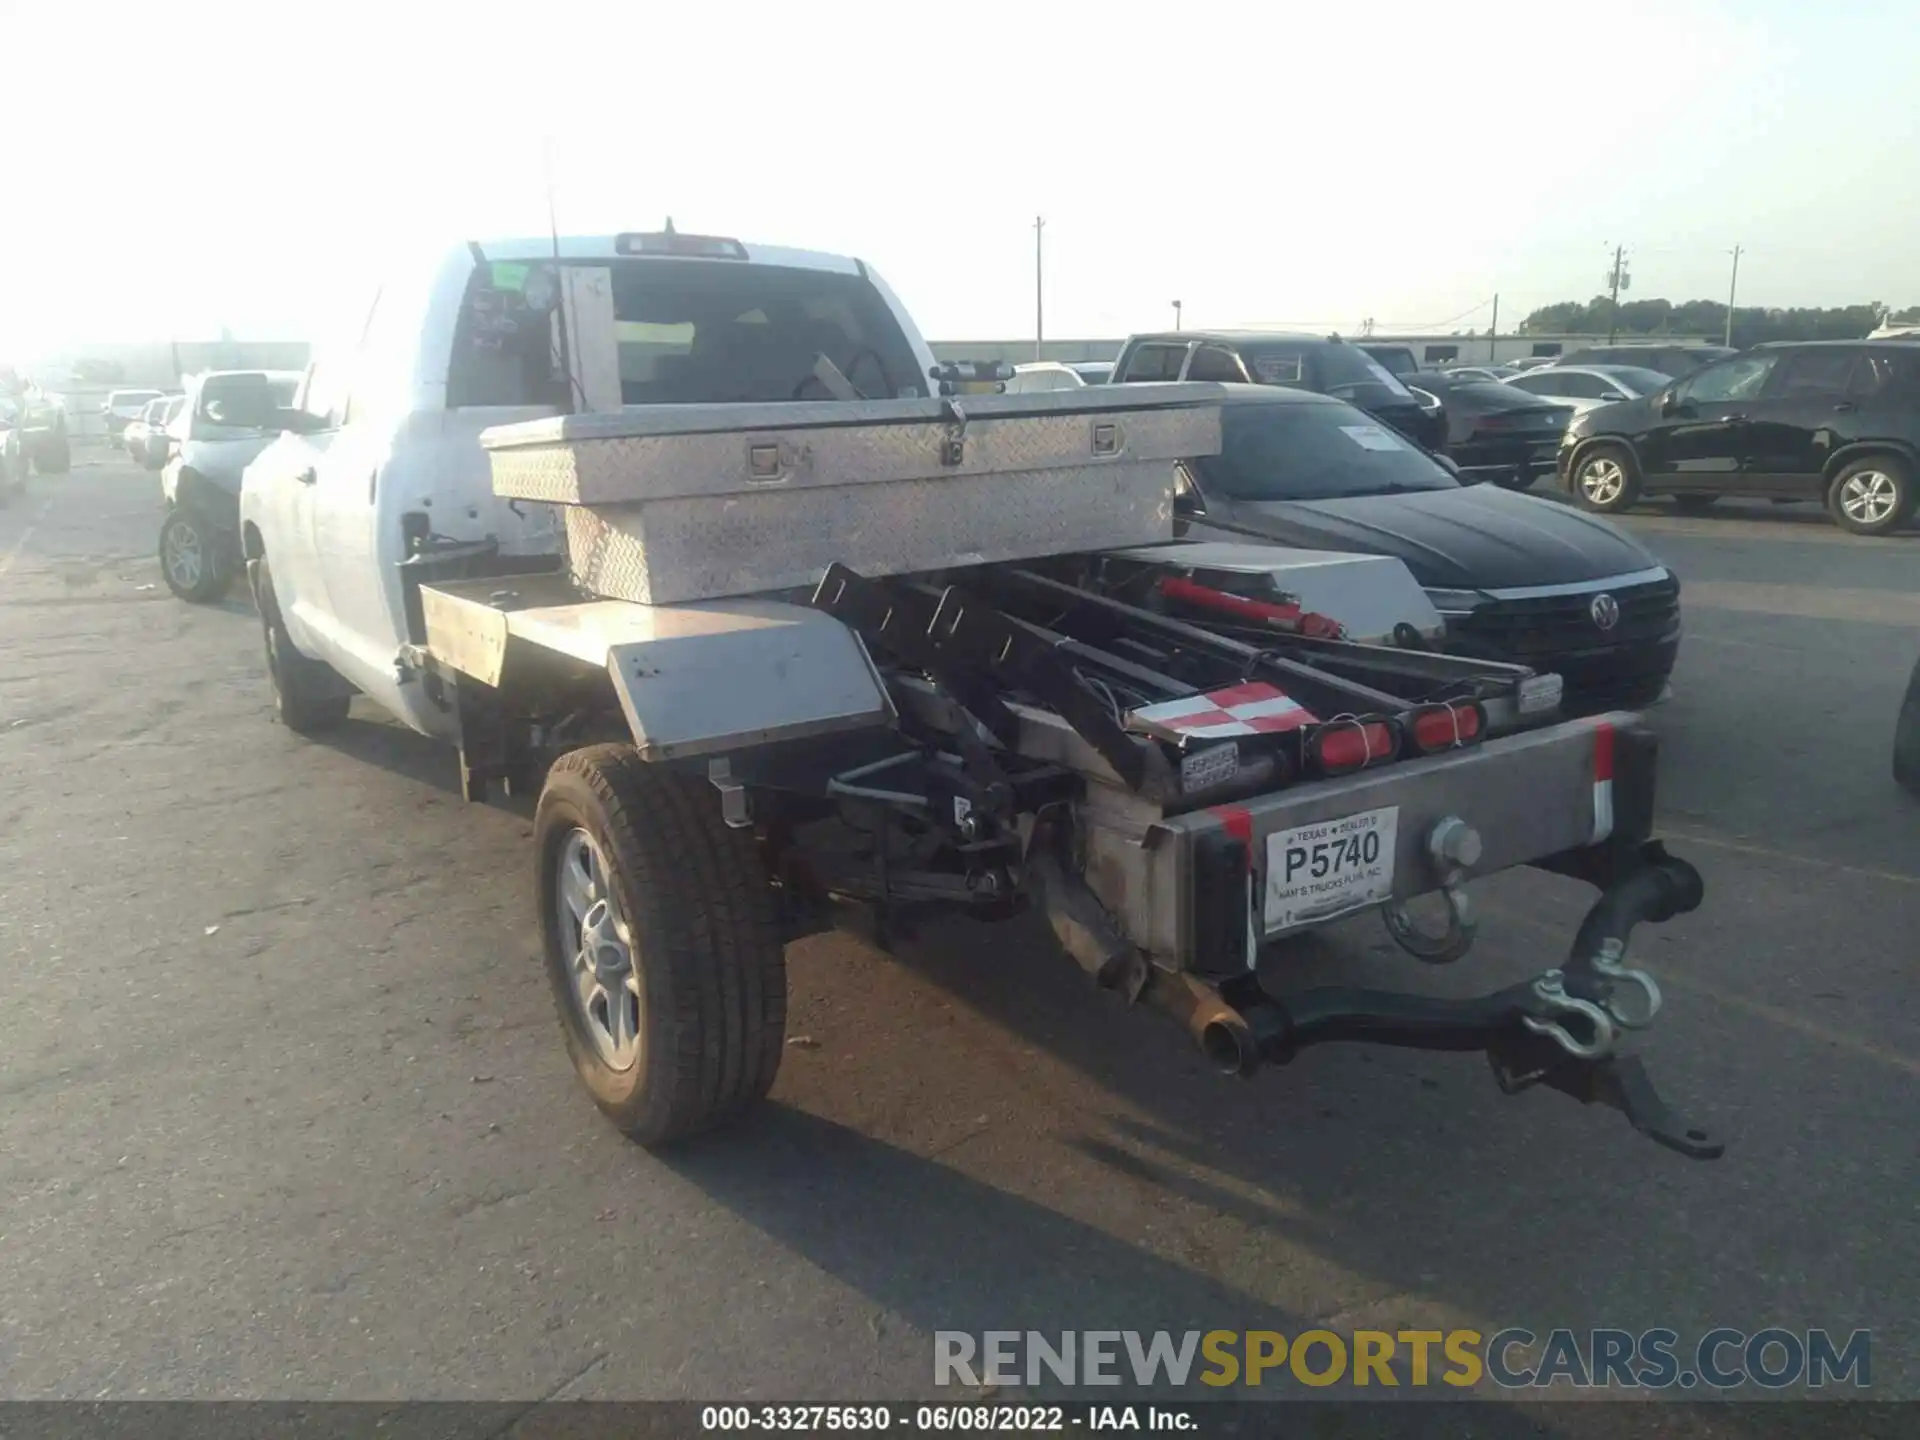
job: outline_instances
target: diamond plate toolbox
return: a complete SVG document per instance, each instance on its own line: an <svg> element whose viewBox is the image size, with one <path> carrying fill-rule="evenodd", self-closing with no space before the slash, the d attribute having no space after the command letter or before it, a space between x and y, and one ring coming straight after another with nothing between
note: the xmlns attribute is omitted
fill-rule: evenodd
<svg viewBox="0 0 1920 1440"><path fill-rule="evenodd" d="M1221 391L1208 385L1133 385L1027 395L869 401L642 407L501 426L483 434L498 495L563 505L572 577L591 593L646 603L674 603L810 585L835 561L869 574L897 574L1170 540L1174 461L1219 451Z"/></svg>

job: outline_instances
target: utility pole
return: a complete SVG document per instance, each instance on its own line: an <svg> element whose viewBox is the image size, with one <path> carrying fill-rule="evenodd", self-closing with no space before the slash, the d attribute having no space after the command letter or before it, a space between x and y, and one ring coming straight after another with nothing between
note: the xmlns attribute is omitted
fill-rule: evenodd
<svg viewBox="0 0 1920 1440"><path fill-rule="evenodd" d="M1175 317L1175 329L1178 333L1182 328L1182 317L1183 305L1181 300L1176 299L1171 302Z"/></svg>
<svg viewBox="0 0 1920 1440"><path fill-rule="evenodd" d="M1732 251L1732 268L1726 316L1724 344L1730 348L1731 340L1739 260L1742 248L1737 244Z"/></svg>
<svg viewBox="0 0 1920 1440"><path fill-rule="evenodd" d="M1036 325L1035 357L1036 361L1042 358L1044 334L1043 285L1043 242L1044 218L1037 216L1034 225L1036 239L1035 243Z"/></svg>
<svg viewBox="0 0 1920 1440"><path fill-rule="evenodd" d="M1493 362L1497 357L1499 296L1496 292L1492 304L1492 315L1489 333L1489 361Z"/></svg>
<svg viewBox="0 0 1920 1440"><path fill-rule="evenodd" d="M1630 276L1624 268L1625 246L1617 243L1614 247L1614 258L1608 280L1610 294L1608 343L1612 343L1616 339L1619 311L1619 295L1622 290L1630 288Z"/></svg>

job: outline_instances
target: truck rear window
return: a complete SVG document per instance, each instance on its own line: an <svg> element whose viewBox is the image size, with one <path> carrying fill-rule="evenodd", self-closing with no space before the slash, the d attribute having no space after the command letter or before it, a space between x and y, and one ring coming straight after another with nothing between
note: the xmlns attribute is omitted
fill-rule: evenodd
<svg viewBox="0 0 1920 1440"><path fill-rule="evenodd" d="M586 263L611 264L623 404L758 402L830 398L814 371L817 356L826 355L859 392L873 399L926 393L911 346L886 304L864 276L766 265L650 257ZM566 377L553 360L552 317L558 291L551 262L478 267L459 321L449 378L449 405L550 405L568 409Z"/></svg>

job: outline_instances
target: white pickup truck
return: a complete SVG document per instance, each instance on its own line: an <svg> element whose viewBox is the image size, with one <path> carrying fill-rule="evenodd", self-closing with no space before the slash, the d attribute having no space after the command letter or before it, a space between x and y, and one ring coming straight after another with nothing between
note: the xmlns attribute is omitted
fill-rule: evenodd
<svg viewBox="0 0 1920 1440"><path fill-rule="evenodd" d="M1697 1159L1722 1148L1667 1109L1620 1041L1661 1006L1652 977L1623 963L1629 931L1698 905L1700 876L1652 838L1655 741L1626 713L1515 730L1550 680L1523 667L1433 653L1411 624L1354 631L1300 603L1302 556L1263 547L1173 540L1177 462L1218 451L1222 392L1208 385L1089 387L1040 395L963 395L883 281L860 260L672 232L465 244L381 289L353 344L307 371L284 431L246 471L239 522L278 718L303 734L344 723L355 694L459 748L464 793L535 792L536 917L567 1050L593 1100L628 1135L655 1144L713 1126L766 1093L783 1052L786 942L858 903L886 930L930 911L999 920L1033 908L1097 984L1168 1012L1219 1070L1242 1074L1328 1039L1487 1053L1504 1088L1543 1086L1621 1110L1644 1134ZM1402 948L1430 964L1459 960L1473 941L1470 878L1524 864L1577 876L1602 890L1561 966L1471 1000L1341 987L1278 994L1261 967L1276 941L1343 916L1377 910ZM1417 924L1408 901L1442 896L1444 929Z"/></svg>

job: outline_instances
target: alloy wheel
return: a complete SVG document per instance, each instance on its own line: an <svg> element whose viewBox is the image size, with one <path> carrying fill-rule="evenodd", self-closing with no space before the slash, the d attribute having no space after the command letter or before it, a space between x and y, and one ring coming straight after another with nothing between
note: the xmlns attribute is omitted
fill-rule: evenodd
<svg viewBox="0 0 1920 1440"><path fill-rule="evenodd" d="M1839 497L1840 506L1848 518L1861 525L1876 525L1883 522L1893 511L1898 502L1898 487L1893 478L1884 472L1869 470L1850 476L1842 486Z"/></svg>
<svg viewBox="0 0 1920 1440"><path fill-rule="evenodd" d="M1626 484L1624 467L1616 460L1607 456L1599 456L1589 460L1580 470L1580 485L1582 492L1589 501L1598 506L1615 503L1624 491Z"/></svg>
<svg viewBox="0 0 1920 1440"><path fill-rule="evenodd" d="M183 591L191 591L200 585L205 571L206 557L198 530L189 520L176 516L167 527L164 562L167 574L177 588Z"/></svg>
<svg viewBox="0 0 1920 1440"><path fill-rule="evenodd" d="M611 883L609 868L597 843L585 829L575 828L564 839L556 851L555 901L561 944L567 948L576 1018L604 1064L615 1070L630 1070L639 1056L644 1001L634 960L632 933Z"/></svg>

